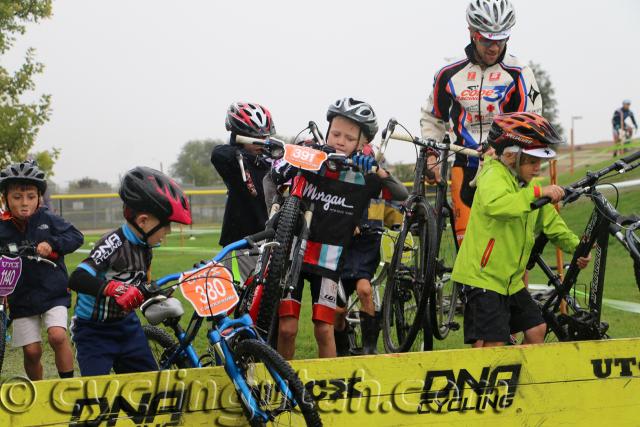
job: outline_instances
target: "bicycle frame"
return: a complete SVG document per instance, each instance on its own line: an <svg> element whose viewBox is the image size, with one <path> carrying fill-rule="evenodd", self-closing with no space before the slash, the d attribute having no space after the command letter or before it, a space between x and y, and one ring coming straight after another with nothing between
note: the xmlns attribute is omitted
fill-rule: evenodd
<svg viewBox="0 0 640 427"><path fill-rule="evenodd" d="M560 339L569 339L569 336L561 337L564 333L560 328L554 313L558 311L562 300L566 300L570 308L577 312L582 310L578 304L570 295L571 289L575 286L580 270L577 264L577 258L588 256L595 243L594 268L589 293L588 310L591 315L589 321L593 322L601 336L596 338L602 338L606 332L606 324L601 324L602 303L609 237L610 234L619 239L618 233L620 228L608 218L617 218L619 214L602 194L594 189L588 193L595 205L593 212L587 224L582 238L574 253L569 267L562 282L540 255L546 243L546 236L539 236L536 241L532 258L541 268L555 288L551 296L543 306L542 311L551 328L555 327Z"/></svg>
<svg viewBox="0 0 640 427"><path fill-rule="evenodd" d="M537 237L526 269L532 268L534 263L540 266L554 288L549 298L541 308L545 321L561 341L573 339L601 339L607 337L608 324L601 321L607 254L610 235L614 237L629 250L625 237L621 231L622 227L615 222L621 215L611 204L606 197L597 190L595 184L601 177L614 170L622 172L633 169L640 164L629 165L640 157L640 151L618 161L613 165L595 173L588 174L586 178L569 187L569 189L584 189L577 195L586 194L595 206L563 280L545 262L541 255L548 239L543 234ZM583 310L570 294L571 289L575 286L580 270L577 264L578 258L587 257L593 247L595 247L594 268L589 289L588 311ZM556 315L563 299L576 314L572 316L562 314ZM569 330L565 331L562 326L569 325ZM570 201L578 198L571 195Z"/></svg>
<svg viewBox="0 0 640 427"><path fill-rule="evenodd" d="M264 422L268 421L268 415L259 408L249 387L244 380L234 359L233 354L228 342L238 336L255 339L263 341L255 330L252 319L248 313L237 319L231 319L226 314L207 318L214 323L207 336L210 345L215 351L217 364L223 366L242 399L250 410L249 419L252 420L258 417ZM186 355L196 368L202 366L191 344L197 333L204 319L194 312L188 328L188 333L184 331L178 337L179 345L159 369L168 369L175 360L182 355ZM246 238L225 246L212 260L218 262L232 251L249 247L251 244ZM287 383L275 371L269 370L280 389L291 401L297 404ZM160 278L156 283L160 286L179 279L182 273L175 273Z"/></svg>
<svg viewBox="0 0 640 427"><path fill-rule="evenodd" d="M446 227L446 219L449 219L455 243L456 254L459 249L459 245L455 230L455 225L454 212L447 198L448 186L449 160L448 162L449 152L448 148L441 151L442 160L441 163L441 178L439 183L437 183L436 195L434 204L436 213L438 234L436 242L438 247L440 247L443 233ZM443 142L449 145L449 136L447 133Z"/></svg>
<svg viewBox="0 0 640 427"><path fill-rule="evenodd" d="M203 367L201 360L191 343L193 342L205 318L201 317L194 312L190 320L186 330L182 329L177 319L173 319L166 325L173 329L175 335L178 340L179 345L163 362L159 369L169 369L176 360L181 357L187 357L192 367ZM248 246L248 241L244 239L225 246L212 260L218 262L235 250L244 248ZM165 276L156 281L157 285L160 286L179 279L181 273L177 273ZM215 318L207 318L207 320L211 320L216 324L220 322L225 316L219 316Z"/></svg>

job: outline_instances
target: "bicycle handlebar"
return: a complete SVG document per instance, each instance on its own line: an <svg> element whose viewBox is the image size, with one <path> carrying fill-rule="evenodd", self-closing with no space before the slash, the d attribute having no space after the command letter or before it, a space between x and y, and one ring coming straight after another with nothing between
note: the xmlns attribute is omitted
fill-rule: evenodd
<svg viewBox="0 0 640 427"><path fill-rule="evenodd" d="M39 262L43 262L57 268L57 264L53 262L59 258L59 254L53 250L47 258L40 256L37 252L35 245L24 245L8 244L8 245L0 247L0 256L2 255L10 257L18 257Z"/></svg>
<svg viewBox="0 0 640 427"><path fill-rule="evenodd" d="M449 144L442 142L437 142L436 140L429 138L412 137L404 134L393 132L390 136L391 139L399 140L409 142L422 147L431 148L439 150L448 150L453 152L471 157L480 157L481 152L472 149L463 147L453 144Z"/></svg>
<svg viewBox="0 0 640 427"><path fill-rule="evenodd" d="M255 247L257 241L271 238L276 235L274 229L267 229L246 237L240 240L231 243L223 247L217 255L212 259L215 263L220 261L231 252L238 249L243 249L249 247ZM162 277L156 281L157 286L161 286L169 282L179 279L182 273L173 273Z"/></svg>
<svg viewBox="0 0 640 427"><path fill-rule="evenodd" d="M285 142L279 139L273 137L259 138L250 137L239 135L235 135L235 143L247 145L255 145L260 147L264 147L268 153L265 155L276 160L280 159L284 154L284 148Z"/></svg>
<svg viewBox="0 0 640 427"><path fill-rule="evenodd" d="M235 142L240 144L253 145L266 145L272 143L284 145L285 142L277 138L273 137L269 137L261 138L251 137L240 135L235 135Z"/></svg>
<svg viewBox="0 0 640 427"><path fill-rule="evenodd" d="M244 238L251 246L253 246L258 242L262 240L269 239L273 238L275 235L275 230L270 228L264 230Z"/></svg>
<svg viewBox="0 0 640 427"><path fill-rule="evenodd" d="M618 160L610 165L595 172L588 172L585 177L563 188L566 194L562 201L566 204L570 203L578 199L580 195L584 193L588 187L595 185L599 179L613 171L617 171L621 174L632 170L640 166L640 162L636 162L640 159L640 151L638 151ZM552 200L548 197L542 197L531 203L531 209L536 209L540 208Z"/></svg>

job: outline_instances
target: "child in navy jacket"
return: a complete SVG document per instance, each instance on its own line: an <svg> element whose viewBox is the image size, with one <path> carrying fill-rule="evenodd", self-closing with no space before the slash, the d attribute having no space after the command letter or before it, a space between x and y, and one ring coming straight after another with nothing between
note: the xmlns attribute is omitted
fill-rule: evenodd
<svg viewBox="0 0 640 427"><path fill-rule="evenodd" d="M83 235L71 224L42 206L42 197L46 189L45 175L34 163L25 162L12 165L0 172L0 189L5 207L0 223L0 245L15 244L19 246L34 244L38 256L53 260L57 266L31 260L22 260L21 275L14 291L9 297L10 314L13 321L13 336L12 343L14 347L22 347L24 356L24 365L26 373L31 380L39 380L43 378L41 335L42 323L46 327L48 340L55 353L55 361L60 377L73 377L73 353L66 333L67 325L67 313L71 300L70 293L67 288L68 277L63 255L73 252L83 244Z"/></svg>

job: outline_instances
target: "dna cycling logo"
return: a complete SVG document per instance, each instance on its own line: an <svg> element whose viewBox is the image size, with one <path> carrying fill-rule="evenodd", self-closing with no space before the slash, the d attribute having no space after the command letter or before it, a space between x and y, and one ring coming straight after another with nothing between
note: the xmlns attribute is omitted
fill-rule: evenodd
<svg viewBox="0 0 640 427"><path fill-rule="evenodd" d="M506 85L487 86L483 86L481 90L478 85L471 85L473 86L468 86L468 88L462 91L458 97L458 100L467 101L477 101L481 96L483 100L489 102L495 102L503 99L506 89Z"/></svg>
<svg viewBox="0 0 640 427"><path fill-rule="evenodd" d="M312 201L320 201L324 204L322 206L325 211L327 211L332 207L340 207L348 209L352 209L355 207L346 203L346 197L318 190L317 186L309 182L308 181L303 191L303 197L307 198Z"/></svg>
<svg viewBox="0 0 640 427"><path fill-rule="evenodd" d="M105 239L102 243L93 250L90 256L98 266L100 264L104 261L112 254L114 253L116 249L122 246L122 241L117 234L112 234Z"/></svg>

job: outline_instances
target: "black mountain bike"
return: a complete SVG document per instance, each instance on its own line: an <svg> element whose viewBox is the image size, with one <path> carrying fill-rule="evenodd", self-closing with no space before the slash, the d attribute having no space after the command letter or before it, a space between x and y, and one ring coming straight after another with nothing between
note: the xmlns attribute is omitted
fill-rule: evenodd
<svg viewBox="0 0 640 427"><path fill-rule="evenodd" d="M546 340L553 341L591 340L607 338L608 323L601 321L607 253L610 235L620 242L630 254L633 260L636 281L640 289L640 217L623 217L596 187L598 181L615 173L624 173L640 166L640 150L596 172L590 172L581 180L565 188L564 204L570 203L583 196L588 197L595 206L563 281L544 260L541 255L548 238L543 234L537 238L526 269L531 269L536 264L543 270L553 288L548 297L540 303L543 317L548 326ZM595 244L594 270L588 294L588 307L582 308L571 294L580 271L577 265L577 259L588 255ZM531 205L537 208L549 202L549 198L541 198ZM566 301L567 310L561 310L562 301Z"/></svg>
<svg viewBox="0 0 640 427"><path fill-rule="evenodd" d="M441 144L433 140L408 136L393 132L398 122L391 118L384 132L381 151L385 149L389 139L408 141L419 147L412 191L403 207L404 221L394 249L383 300L383 335L386 352L404 352L410 350L421 328L425 331L422 350L431 350L433 346L432 334L439 338L444 338L451 327L455 327L453 320L457 290L450 278L453 263L457 249L453 225L453 213L447 201L447 187L446 178L436 189L436 209L427 201L425 180L430 172L425 166L428 152L433 149L442 151L444 178L448 172L447 158L449 151L477 157L478 151L451 145L447 137ZM442 236L446 229L446 218L450 221L453 240L441 245ZM429 318L425 316L430 298L432 300ZM436 327L428 324L434 320Z"/></svg>

